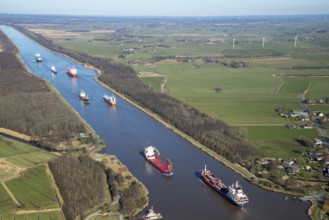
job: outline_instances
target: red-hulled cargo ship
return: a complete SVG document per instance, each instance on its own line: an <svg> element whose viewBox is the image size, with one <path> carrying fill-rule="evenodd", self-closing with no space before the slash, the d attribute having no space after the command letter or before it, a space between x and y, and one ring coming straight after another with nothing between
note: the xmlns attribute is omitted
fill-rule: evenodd
<svg viewBox="0 0 329 220"><path fill-rule="evenodd" d="M145 148L144 153L146 160L159 171L164 175L170 176L173 175L172 163L171 162L168 158L166 161L167 162L162 162L160 158L160 153L156 148L152 146L149 146Z"/></svg>
<svg viewBox="0 0 329 220"><path fill-rule="evenodd" d="M68 74L72 77L77 77L78 73L76 68L74 67L70 68L67 68L67 72L66 70L67 74Z"/></svg>

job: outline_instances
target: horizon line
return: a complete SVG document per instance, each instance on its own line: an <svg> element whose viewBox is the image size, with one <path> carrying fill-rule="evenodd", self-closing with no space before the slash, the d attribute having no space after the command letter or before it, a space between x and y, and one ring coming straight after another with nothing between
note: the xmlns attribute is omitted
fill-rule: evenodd
<svg viewBox="0 0 329 220"><path fill-rule="evenodd" d="M262 14L264 15L259 14L255 14L235 15L88 15L78 14L74 15L66 14L46 14L26 13L6 13L0 12L0 15L10 15L41 16L53 16L80 17L166 17L170 18L179 17L198 17L196 18L203 17L279 17L284 16L288 17L301 16L329 16L329 12L328 14L323 13L319 14L311 14L313 13L307 14L302 13L300 14Z"/></svg>

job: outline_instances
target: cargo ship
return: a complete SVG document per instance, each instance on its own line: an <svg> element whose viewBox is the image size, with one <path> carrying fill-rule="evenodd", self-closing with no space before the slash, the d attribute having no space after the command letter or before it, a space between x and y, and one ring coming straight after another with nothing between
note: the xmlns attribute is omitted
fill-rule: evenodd
<svg viewBox="0 0 329 220"><path fill-rule="evenodd" d="M66 70L67 74L68 74L72 77L77 77L78 73L76 68L74 67L70 67L72 68L67 68L67 72Z"/></svg>
<svg viewBox="0 0 329 220"><path fill-rule="evenodd" d="M56 74L57 72L57 71L54 65L52 65L51 69L52 73Z"/></svg>
<svg viewBox="0 0 329 220"><path fill-rule="evenodd" d="M42 58L40 53L36 53L38 54L35 54L35 57L37 62L42 62Z"/></svg>
<svg viewBox="0 0 329 220"><path fill-rule="evenodd" d="M113 95L110 96L105 94L103 97L104 100L112 106L116 106L116 97Z"/></svg>
<svg viewBox="0 0 329 220"><path fill-rule="evenodd" d="M166 161L167 162L162 162L160 158L160 153L156 148L152 146L149 146L145 148L144 153L146 160L154 167L160 172L164 175L170 176L173 175L172 163L171 162L168 158Z"/></svg>
<svg viewBox="0 0 329 220"><path fill-rule="evenodd" d="M247 196L243 191L241 186L237 181L230 186L228 187L219 179L214 176L208 169L207 171L206 164L204 169L200 170L201 180L204 182L214 190L224 197L232 203L237 206L241 207L243 206L249 202L249 200Z"/></svg>
<svg viewBox="0 0 329 220"><path fill-rule="evenodd" d="M79 96L82 101L87 104L90 102L89 98L83 90L82 91L81 89L80 94Z"/></svg>

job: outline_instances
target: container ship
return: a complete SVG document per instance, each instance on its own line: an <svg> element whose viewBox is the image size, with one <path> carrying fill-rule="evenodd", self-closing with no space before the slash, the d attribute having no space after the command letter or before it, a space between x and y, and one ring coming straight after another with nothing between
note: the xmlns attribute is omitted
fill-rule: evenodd
<svg viewBox="0 0 329 220"><path fill-rule="evenodd" d="M116 106L116 97L113 95L110 96L105 94L103 97L104 100L112 106Z"/></svg>
<svg viewBox="0 0 329 220"><path fill-rule="evenodd" d="M36 53L38 54L35 54L35 57L37 62L42 62L42 58L40 53Z"/></svg>
<svg viewBox="0 0 329 220"><path fill-rule="evenodd" d="M168 158L166 161L167 162L162 162L160 158L160 153L156 148L152 146L149 146L145 148L144 153L146 160L154 167L164 175L170 176L173 175L172 163L171 162Z"/></svg>
<svg viewBox="0 0 329 220"><path fill-rule="evenodd" d="M57 72L57 71L54 65L52 65L51 69L52 73L56 74Z"/></svg>
<svg viewBox="0 0 329 220"><path fill-rule="evenodd" d="M89 98L83 90L82 91L81 89L80 94L79 96L82 101L87 104L90 102Z"/></svg>
<svg viewBox="0 0 329 220"><path fill-rule="evenodd" d="M67 74L68 74L72 77L77 77L78 73L76 68L74 67L70 68L67 68L67 72L66 70Z"/></svg>
<svg viewBox="0 0 329 220"><path fill-rule="evenodd" d="M232 203L237 206L241 207L248 203L249 201L248 197L247 196L243 191L241 186L237 181L230 186L228 187L219 179L214 176L206 167L200 171L201 178L203 182L204 182L214 190L224 197Z"/></svg>

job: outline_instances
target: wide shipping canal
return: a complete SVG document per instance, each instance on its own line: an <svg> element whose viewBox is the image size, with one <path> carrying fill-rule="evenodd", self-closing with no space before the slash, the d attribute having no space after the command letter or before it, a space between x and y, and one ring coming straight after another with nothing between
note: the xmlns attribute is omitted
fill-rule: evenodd
<svg viewBox="0 0 329 220"><path fill-rule="evenodd" d="M1 30L10 38L20 51L19 57L31 73L50 82L66 100L93 128L102 139L106 141L107 145L104 152L116 155L129 169L136 177L144 183L149 190L150 204L167 219L173 220L178 219L187 220L234 219L245 220L266 219L281 220L300 219L308 219L307 210L310 204L291 197L287 200L284 199L285 195L264 190L250 183L234 172L200 150L187 141L135 107L118 97L116 108L112 108L101 98L105 94L113 94L94 80L97 73L93 70L87 69L65 56L49 51L23 34L8 26L0 26ZM231 184L238 179L250 201L244 208L238 208L230 203L201 182L195 174L206 165L218 177L227 185ZM173 162L174 175L170 177L163 176L149 165L144 159L142 152L148 144L155 145L160 152L163 159L168 158ZM83 104L79 98L80 89L86 91L91 100L89 105ZM73 66L78 69L78 78L72 78L66 74L66 68ZM43 58L43 63L37 63L35 59L35 53L40 53ZM58 71L56 75L51 73L51 65L55 65Z"/></svg>

